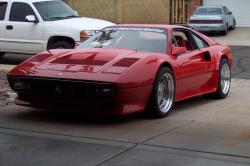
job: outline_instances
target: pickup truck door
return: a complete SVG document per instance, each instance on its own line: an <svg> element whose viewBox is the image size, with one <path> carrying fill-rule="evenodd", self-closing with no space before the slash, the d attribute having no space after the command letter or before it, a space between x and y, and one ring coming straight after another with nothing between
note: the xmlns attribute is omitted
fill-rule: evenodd
<svg viewBox="0 0 250 166"><path fill-rule="evenodd" d="M26 17L26 16L30 15L34 15L38 21L38 18L36 14L30 4L21 2L12 2L9 14L9 19L4 23L6 23L4 29L3 29L5 37L5 48L7 51L21 53L30 53L32 54L40 52L43 50L43 22L27 22Z"/></svg>
<svg viewBox="0 0 250 166"><path fill-rule="evenodd" d="M4 35L4 31L3 31L5 24L4 20L5 20L6 11L8 3L4 1L0 1L0 52L4 50L4 40L3 42Z"/></svg>

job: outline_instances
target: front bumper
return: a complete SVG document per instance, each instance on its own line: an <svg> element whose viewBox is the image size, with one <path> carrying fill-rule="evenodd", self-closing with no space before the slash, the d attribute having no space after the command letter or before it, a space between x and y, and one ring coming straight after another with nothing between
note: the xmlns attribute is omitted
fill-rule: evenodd
<svg viewBox="0 0 250 166"><path fill-rule="evenodd" d="M93 82L88 82L79 80L54 79L46 78L24 77L16 77L8 76L8 80L11 88L19 94L16 100L16 104L29 107L44 108L46 109L51 108L57 108L70 110L74 109L79 110L90 113L113 114L128 114L144 110L153 86L147 86L143 87L120 89L113 83ZM24 82L26 87L22 86L18 87L14 82L18 80L20 82ZM106 89L103 91L101 90Z"/></svg>
<svg viewBox="0 0 250 166"><path fill-rule="evenodd" d="M227 28L225 24L189 24L189 26L199 31L204 32L216 32L225 30Z"/></svg>

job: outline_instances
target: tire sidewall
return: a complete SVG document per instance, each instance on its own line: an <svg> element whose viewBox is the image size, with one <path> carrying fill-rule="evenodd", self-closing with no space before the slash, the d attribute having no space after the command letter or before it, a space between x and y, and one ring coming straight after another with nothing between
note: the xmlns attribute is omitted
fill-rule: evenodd
<svg viewBox="0 0 250 166"><path fill-rule="evenodd" d="M60 41L53 43L50 47L50 49L72 49L73 48L72 44L71 44L67 41Z"/></svg>
<svg viewBox="0 0 250 166"><path fill-rule="evenodd" d="M166 67L161 67L158 72L156 76L156 77L153 89L151 96L151 105L150 110L153 116L157 118L161 118L165 117L172 111L175 100L175 79L173 71L170 68ZM158 89L161 78L165 73L167 73L171 75L173 80L174 86L173 100L170 108L168 112L162 112L160 108L159 109L158 100Z"/></svg>
<svg viewBox="0 0 250 166"><path fill-rule="evenodd" d="M0 52L0 57L4 56L6 54L4 52Z"/></svg>
<svg viewBox="0 0 250 166"><path fill-rule="evenodd" d="M236 26L236 22L237 21L233 20L232 30L234 30Z"/></svg>
<svg viewBox="0 0 250 166"><path fill-rule="evenodd" d="M226 98L230 91L231 83L231 69L227 59L226 58L222 58L220 62L219 71L218 76L219 74L218 82L217 93L219 96L219 97L223 99ZM224 93L223 92L221 85L221 71L224 64L227 64L229 66L230 72L230 80L229 89L227 93L226 94Z"/></svg>

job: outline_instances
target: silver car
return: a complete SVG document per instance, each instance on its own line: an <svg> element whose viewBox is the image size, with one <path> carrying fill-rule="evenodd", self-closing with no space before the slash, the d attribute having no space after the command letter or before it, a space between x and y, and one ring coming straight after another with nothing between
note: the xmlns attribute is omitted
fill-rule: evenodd
<svg viewBox="0 0 250 166"><path fill-rule="evenodd" d="M195 10L194 14L190 17L189 22L189 26L190 26L202 32L221 32L225 35L226 35L229 29L235 29L236 23L235 19L231 11L229 11L227 7L223 6L200 6Z"/></svg>

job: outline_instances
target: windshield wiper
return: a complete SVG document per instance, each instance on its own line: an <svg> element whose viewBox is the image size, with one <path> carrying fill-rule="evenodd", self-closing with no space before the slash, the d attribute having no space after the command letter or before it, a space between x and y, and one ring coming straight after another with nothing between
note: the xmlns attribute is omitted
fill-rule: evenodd
<svg viewBox="0 0 250 166"><path fill-rule="evenodd" d="M57 16L55 17L50 17L49 20L54 20L65 19L67 17L63 17Z"/></svg>
<svg viewBox="0 0 250 166"><path fill-rule="evenodd" d="M66 16L66 18L74 18L79 17L81 16L73 15L68 15L70 16Z"/></svg>

